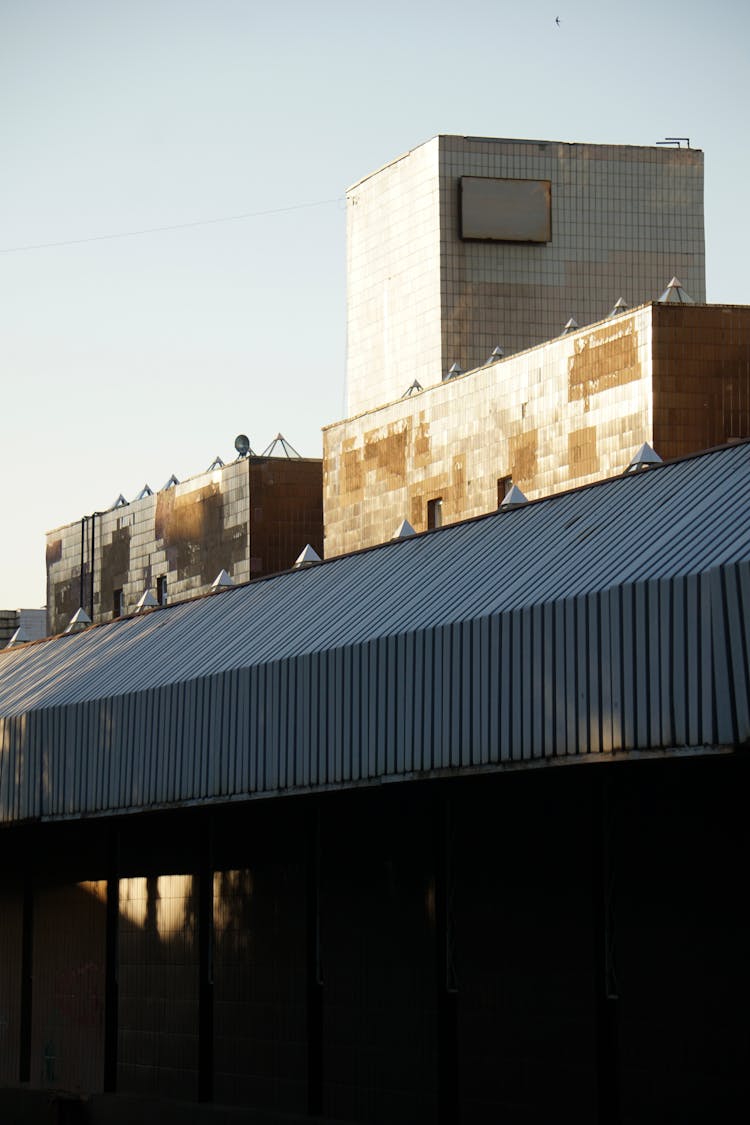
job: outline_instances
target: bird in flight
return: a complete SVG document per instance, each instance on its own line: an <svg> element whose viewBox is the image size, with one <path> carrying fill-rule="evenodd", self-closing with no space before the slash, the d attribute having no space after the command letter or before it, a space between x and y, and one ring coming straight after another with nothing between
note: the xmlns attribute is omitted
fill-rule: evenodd
<svg viewBox="0 0 750 1125"><path fill-rule="evenodd" d="M558 27L561 26L561 22L559 17L556 17L555 22Z"/></svg>

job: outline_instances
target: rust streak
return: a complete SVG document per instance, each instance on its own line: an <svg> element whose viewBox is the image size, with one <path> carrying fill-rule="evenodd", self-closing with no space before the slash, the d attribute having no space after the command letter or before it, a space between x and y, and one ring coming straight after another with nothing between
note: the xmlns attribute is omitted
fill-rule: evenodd
<svg viewBox="0 0 750 1125"><path fill-rule="evenodd" d="M590 400L593 395L638 379L641 375L638 359L637 335L633 323L618 324L590 332L575 342L575 354L568 359L568 402L583 400L585 410L589 410Z"/></svg>

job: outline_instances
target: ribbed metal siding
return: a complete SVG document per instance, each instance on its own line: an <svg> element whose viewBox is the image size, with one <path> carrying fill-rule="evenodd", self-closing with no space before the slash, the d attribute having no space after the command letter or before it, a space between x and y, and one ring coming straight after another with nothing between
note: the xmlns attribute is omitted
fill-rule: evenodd
<svg viewBox="0 0 750 1125"><path fill-rule="evenodd" d="M351 782L626 750L731 745L749 740L750 562L693 575L654 580L467 621L412 631L108 699L76 704L5 720L0 727L0 790L3 820L65 816L346 784Z"/></svg>

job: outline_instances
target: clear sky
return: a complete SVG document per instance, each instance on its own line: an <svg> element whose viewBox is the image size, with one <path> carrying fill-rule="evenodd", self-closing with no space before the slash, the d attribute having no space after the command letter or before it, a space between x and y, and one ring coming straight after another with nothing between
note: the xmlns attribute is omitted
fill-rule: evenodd
<svg viewBox="0 0 750 1125"><path fill-rule="evenodd" d="M0 0L0 609L45 604L44 532L138 492L204 470L217 454L230 460L236 433L245 432L258 452L280 431L306 456L321 456L320 427L344 415L345 293L344 188L390 159L438 133L647 145L668 136L685 136L705 153L708 300L750 304L747 113L750 106L750 7L739 0L611 3L412 0L304 0ZM177 230L102 239L96 237L196 222ZM200 223L240 215L235 221Z"/></svg>

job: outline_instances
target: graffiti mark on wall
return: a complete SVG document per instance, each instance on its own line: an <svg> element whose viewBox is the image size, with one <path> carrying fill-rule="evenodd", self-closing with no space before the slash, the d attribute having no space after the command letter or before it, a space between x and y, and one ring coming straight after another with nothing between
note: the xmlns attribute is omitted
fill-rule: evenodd
<svg viewBox="0 0 750 1125"><path fill-rule="evenodd" d="M104 966L92 961L81 965L61 970L55 978L54 998L57 1009L67 1022L79 1027L97 1027L102 1025L104 1013Z"/></svg>

